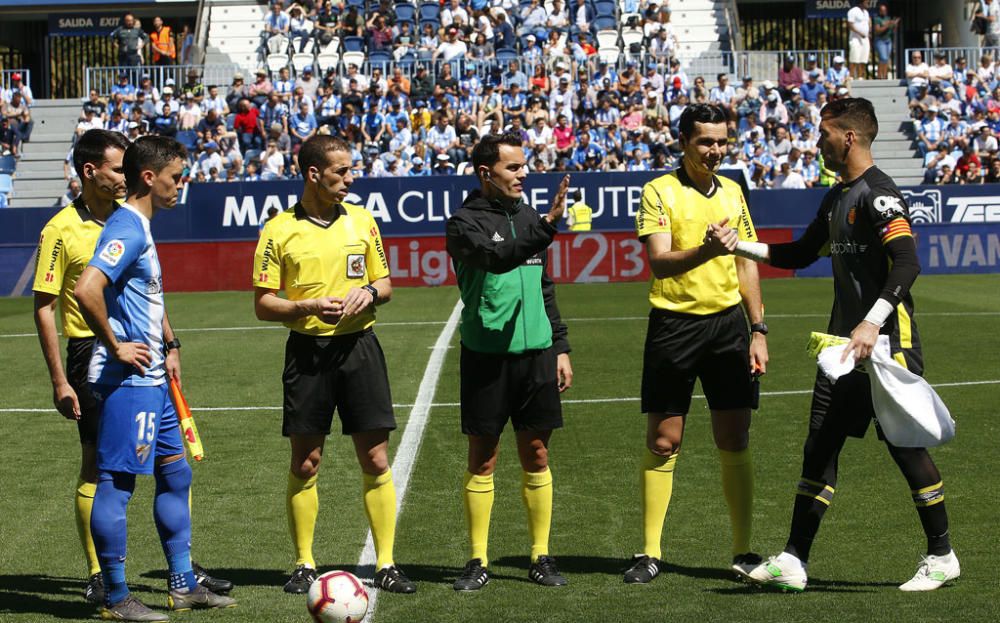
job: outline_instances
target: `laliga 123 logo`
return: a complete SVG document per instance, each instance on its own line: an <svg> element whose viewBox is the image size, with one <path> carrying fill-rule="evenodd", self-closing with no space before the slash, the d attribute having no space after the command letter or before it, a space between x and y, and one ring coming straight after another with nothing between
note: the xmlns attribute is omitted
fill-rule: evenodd
<svg viewBox="0 0 1000 623"><path fill-rule="evenodd" d="M914 224L929 224L942 222L942 196L940 191L932 189L919 191L900 189L909 207L910 220Z"/></svg>
<svg viewBox="0 0 1000 623"><path fill-rule="evenodd" d="M117 264L125 252L125 246L123 240L115 239L108 242L102 250L99 255L100 258L113 266Z"/></svg>

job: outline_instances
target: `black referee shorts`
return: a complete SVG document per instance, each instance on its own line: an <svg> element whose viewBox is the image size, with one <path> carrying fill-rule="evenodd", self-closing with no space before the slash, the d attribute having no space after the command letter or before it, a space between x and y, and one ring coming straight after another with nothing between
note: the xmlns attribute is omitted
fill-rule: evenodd
<svg viewBox="0 0 1000 623"><path fill-rule="evenodd" d="M518 354L486 354L470 350L462 345L460 368L461 388L461 418L462 432L467 435L499 437L509 418L515 431L528 430L543 431L561 428L563 423L557 377L556 354L551 348Z"/></svg>
<svg viewBox="0 0 1000 623"><path fill-rule="evenodd" d="M100 406L96 398L93 394L87 379L90 360L96 337L87 338L69 338L67 346L67 356L66 371L68 383L76 393L80 407L80 418L77 422L79 436L81 444L96 445L100 412Z"/></svg>
<svg viewBox="0 0 1000 623"><path fill-rule="evenodd" d="M677 313L654 308L650 314L644 352L641 397L642 413L664 413L674 415L688 414L696 378L700 378L710 409L716 410L749 409L752 403L752 381L749 369L748 330L744 314L738 305L724 311L704 316Z"/></svg>
<svg viewBox="0 0 1000 623"><path fill-rule="evenodd" d="M827 378L821 370L817 370L810 413L810 431L817 431L821 429L838 431L842 435L859 438L864 437L872 420L876 417L872 401L870 378L866 373L855 370L841 377L835 383ZM922 357L920 351L916 349L902 350L907 369L917 374L922 374L923 370ZM879 439L884 440L883 434L876 420L876 431Z"/></svg>
<svg viewBox="0 0 1000 623"><path fill-rule="evenodd" d="M284 436L297 435L329 434L335 409L340 417L343 434L348 435L375 430L396 428L384 354L375 334L370 328L360 332L342 336L324 337L311 336L291 331L286 344L285 363L283 377L284 411L282 432Z"/></svg>

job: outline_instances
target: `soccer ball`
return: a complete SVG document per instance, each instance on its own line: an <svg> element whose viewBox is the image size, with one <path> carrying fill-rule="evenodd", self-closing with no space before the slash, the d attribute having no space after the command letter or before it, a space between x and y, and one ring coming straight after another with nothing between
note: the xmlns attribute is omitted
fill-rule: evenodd
<svg viewBox="0 0 1000 623"><path fill-rule="evenodd" d="M344 571L332 571L320 575L310 588L307 597L307 607L315 623L361 623L367 611L369 600L367 592L359 579L351 573Z"/></svg>

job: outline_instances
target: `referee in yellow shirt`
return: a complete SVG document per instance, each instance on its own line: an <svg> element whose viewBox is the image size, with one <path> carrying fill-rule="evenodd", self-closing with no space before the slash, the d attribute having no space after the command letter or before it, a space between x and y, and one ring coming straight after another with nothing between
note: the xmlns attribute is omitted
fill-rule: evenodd
<svg viewBox="0 0 1000 623"><path fill-rule="evenodd" d="M82 193L52 218L41 231L34 282L34 316L37 332L52 384L55 407L65 418L76 421L81 445L81 464L75 497L75 513L78 532L87 562L89 579L84 594L86 601L99 604L104 602L104 587L90 526L91 513L97 480L96 447L100 408L91 392L87 377L95 337L83 318L73 293L77 280L93 256L97 241L105 222L126 192L122 158L130 143L121 133L97 129L83 133L73 149L73 166L81 181ZM199 565L193 565L198 582L213 592L224 594L233 588L231 581L210 577ZM64 336L68 338L66 366L61 363L59 350L59 333L55 317L57 304Z"/></svg>
<svg viewBox="0 0 1000 623"><path fill-rule="evenodd" d="M395 565L392 558L396 518L396 496L387 456L389 431L396 427L384 355L374 331L376 305L390 301L392 290L385 251L376 222L364 208L343 202L352 183L350 146L340 139L320 134L303 143L297 158L306 184L299 204L266 222L254 258L253 276L255 313L260 320L281 322L291 330L286 345L283 377L284 399L283 434L290 438L292 456L286 494L289 527L296 552L296 568L283 590L292 593L305 593L317 576L312 547L318 509L317 476L326 437L330 432L334 410L338 411L344 435L351 435L362 473L364 503L377 554L375 586L391 592L414 593L417 587ZM283 287L286 298L277 296Z"/></svg>
<svg viewBox="0 0 1000 623"><path fill-rule="evenodd" d="M720 455L723 491L729 509L733 535L733 568L753 569L762 559L750 551L753 474L748 444L753 391L752 374L765 372L768 355L758 272L753 261L725 255L725 246L707 234L710 225L724 223L738 230L741 240L757 240L742 189L734 182L715 175L727 148L726 112L720 107L702 104L688 107L679 119L680 139L684 152L681 167L644 185L636 233L645 244L652 275L649 293L651 307L644 353L641 399L643 412L647 414L646 449L640 465L644 547L624 576L625 583L649 583L661 570L661 535L673 485L673 475L696 378L700 380L709 406L714 439Z"/></svg>

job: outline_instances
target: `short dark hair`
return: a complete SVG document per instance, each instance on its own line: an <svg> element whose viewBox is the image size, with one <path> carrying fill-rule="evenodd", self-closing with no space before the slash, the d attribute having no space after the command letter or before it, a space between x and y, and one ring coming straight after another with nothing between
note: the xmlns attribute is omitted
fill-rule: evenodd
<svg viewBox="0 0 1000 623"><path fill-rule="evenodd" d="M831 121L843 130L852 130L869 145L873 142L878 133L878 120L872 103L864 98L845 98L828 103L822 110L821 115L822 119Z"/></svg>
<svg viewBox="0 0 1000 623"><path fill-rule="evenodd" d="M472 161L473 167L476 171L481 166L493 167L499 160L500 146L505 145L522 148L523 144L521 132L507 132L502 134L490 134L483 136L473 149L472 156Z"/></svg>
<svg viewBox="0 0 1000 623"><path fill-rule="evenodd" d="M103 165L106 160L106 150L113 147L126 151L130 144L127 138L120 133L101 129L91 129L84 133L78 140L73 149L73 165L78 177L82 180L84 179L84 165L89 163L97 167Z"/></svg>
<svg viewBox="0 0 1000 623"><path fill-rule="evenodd" d="M328 135L316 135L304 142L301 147L298 156L300 172L306 173L311 166L321 170L329 166L330 160L329 154L333 152L342 152L351 153L351 149L348 143L342 139Z"/></svg>
<svg viewBox="0 0 1000 623"><path fill-rule="evenodd" d="M123 165L127 189L130 194L138 190L142 181L141 176L143 171L152 171L157 174L177 159L186 160L188 154L186 148L175 140L164 136L148 135L136 139L125 152Z"/></svg>
<svg viewBox="0 0 1000 623"><path fill-rule="evenodd" d="M728 116L724 108L720 106L712 104L694 104L686 108L681 114L678 125L680 134L686 138L690 138L694 131L695 123L704 123L709 124L726 123L728 120Z"/></svg>

